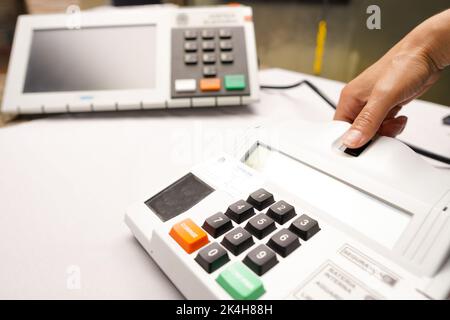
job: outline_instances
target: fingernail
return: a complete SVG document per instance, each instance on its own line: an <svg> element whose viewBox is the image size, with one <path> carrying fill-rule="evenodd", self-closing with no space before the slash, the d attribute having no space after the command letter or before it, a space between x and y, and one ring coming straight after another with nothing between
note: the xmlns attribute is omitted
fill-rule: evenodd
<svg viewBox="0 0 450 320"><path fill-rule="evenodd" d="M342 143L348 147L354 147L358 145L362 138L362 134L359 130L353 129L351 129L347 131L342 138Z"/></svg>

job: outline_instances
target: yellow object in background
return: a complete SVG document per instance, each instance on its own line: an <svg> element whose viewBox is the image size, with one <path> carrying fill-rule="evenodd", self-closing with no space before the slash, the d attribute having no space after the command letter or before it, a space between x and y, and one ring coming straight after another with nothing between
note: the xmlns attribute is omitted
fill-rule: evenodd
<svg viewBox="0 0 450 320"><path fill-rule="evenodd" d="M313 73L316 75L320 75L322 70L322 64L324 49L326 39L327 29L327 24L325 20L322 20L319 22L316 42L315 57L313 67Z"/></svg>

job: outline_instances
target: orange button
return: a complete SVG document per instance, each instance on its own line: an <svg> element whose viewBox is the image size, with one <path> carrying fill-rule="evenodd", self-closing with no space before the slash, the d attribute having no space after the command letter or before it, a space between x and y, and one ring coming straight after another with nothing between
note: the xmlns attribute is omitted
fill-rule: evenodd
<svg viewBox="0 0 450 320"><path fill-rule="evenodd" d="M172 238L188 253L191 253L195 251L208 243L209 241L206 233L190 219L186 219L178 223L173 226L169 233Z"/></svg>
<svg viewBox="0 0 450 320"><path fill-rule="evenodd" d="M200 82L200 89L203 91L219 91L221 87L221 80L218 78L210 78L208 79L201 79Z"/></svg>

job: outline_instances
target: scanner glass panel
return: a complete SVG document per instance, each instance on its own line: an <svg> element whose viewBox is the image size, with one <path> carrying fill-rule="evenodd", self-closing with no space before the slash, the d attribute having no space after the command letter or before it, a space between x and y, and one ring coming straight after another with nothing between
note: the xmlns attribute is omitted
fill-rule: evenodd
<svg viewBox="0 0 450 320"><path fill-rule="evenodd" d="M411 215L387 204L357 189L319 171L271 147L258 144L248 155L244 161L250 167L265 174L269 179L305 201L315 206L335 218L391 250L411 219Z"/></svg>
<svg viewBox="0 0 450 320"><path fill-rule="evenodd" d="M53 92L142 89L151 89L155 87L156 42L156 25L138 25L136 26L102 27L74 29L50 29L34 30L23 90L24 93Z"/></svg>

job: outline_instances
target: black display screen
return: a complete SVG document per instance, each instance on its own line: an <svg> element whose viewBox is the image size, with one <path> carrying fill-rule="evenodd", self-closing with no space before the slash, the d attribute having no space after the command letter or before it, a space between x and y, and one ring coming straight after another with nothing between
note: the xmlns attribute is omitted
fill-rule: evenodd
<svg viewBox="0 0 450 320"><path fill-rule="evenodd" d="M156 85L156 25L134 25L132 26L96 27L77 29L50 29L34 30L33 35L23 91L25 93L54 92L85 91L142 89L153 89Z"/></svg>
<svg viewBox="0 0 450 320"><path fill-rule="evenodd" d="M175 217L191 208L202 200L215 190L212 188L197 177L191 173L189 173L146 201L145 204L164 222L169 220Z"/></svg>

